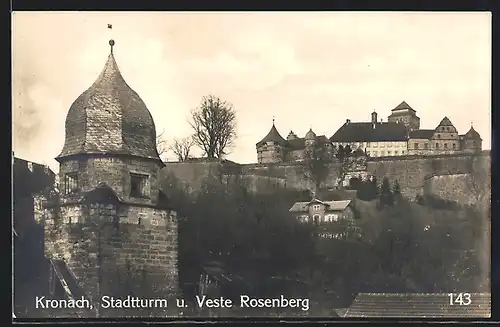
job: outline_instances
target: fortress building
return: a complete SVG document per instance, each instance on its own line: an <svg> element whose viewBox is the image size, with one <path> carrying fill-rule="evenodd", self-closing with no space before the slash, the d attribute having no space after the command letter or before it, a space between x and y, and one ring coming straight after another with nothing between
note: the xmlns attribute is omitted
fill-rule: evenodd
<svg viewBox="0 0 500 327"><path fill-rule="evenodd" d="M104 68L93 84L76 99L69 109L65 124L65 141L63 149L56 159L59 163L60 195L56 202L48 202L45 219L45 235L46 253L53 264L55 276L72 276L85 295L95 303L102 295L117 296L135 295L168 297L175 296L178 288L177 255L177 213L171 209L165 196L159 189L159 170L165 166L157 153L155 124L149 111L139 95L126 83L119 70L113 54L114 41L110 40L111 51Z"/></svg>
<svg viewBox="0 0 500 327"><path fill-rule="evenodd" d="M429 155L463 153L479 153L482 149L482 141L480 136L472 127L466 134L460 135L448 117L444 117L435 129L420 129L420 118L416 115L416 111L404 101L392 110L387 122L379 121L377 112L372 112L370 121L364 122L353 122L349 119L328 139L323 135L318 137L311 129L304 138L299 138L291 131L286 140L278 132L274 124L266 137L256 144L258 159L258 163L272 163L302 161L308 147L323 146L332 154L341 146L349 145L354 150L362 150L368 157L384 157L414 155Z"/></svg>
<svg viewBox="0 0 500 327"><path fill-rule="evenodd" d="M273 120L272 126L268 134L260 141L256 144L259 163L277 163L286 161L299 162L303 161L308 152L316 147L324 147L331 153L331 143L325 135L317 136L311 128L302 139L300 138L291 130L286 140L280 135L276 128Z"/></svg>

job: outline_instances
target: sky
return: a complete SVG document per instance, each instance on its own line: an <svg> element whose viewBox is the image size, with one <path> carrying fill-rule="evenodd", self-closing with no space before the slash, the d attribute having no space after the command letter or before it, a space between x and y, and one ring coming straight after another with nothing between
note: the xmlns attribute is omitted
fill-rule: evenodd
<svg viewBox="0 0 500 327"><path fill-rule="evenodd" d="M12 21L13 101L13 150L17 157L48 165L55 171L59 171L55 159L64 145L64 124L67 113L74 100L93 83L103 68L109 53L109 39L115 39L114 55L124 79L140 95L153 116L157 130L167 141L191 135L189 120L191 110L198 106L203 96L213 94L233 104L237 117L237 140L227 159L242 163L257 162L255 144L268 133L274 116L277 129L285 138L292 129L300 138L311 128L319 135L332 136L345 121L369 121L371 112L376 109L381 119L386 120L392 109L404 100L416 111L421 120L421 128L434 129L445 115L449 118L462 135L473 125L483 138L483 148L490 149L491 142L491 14L486 12L465 13L369 12L233 12L188 12L14 12Z"/></svg>

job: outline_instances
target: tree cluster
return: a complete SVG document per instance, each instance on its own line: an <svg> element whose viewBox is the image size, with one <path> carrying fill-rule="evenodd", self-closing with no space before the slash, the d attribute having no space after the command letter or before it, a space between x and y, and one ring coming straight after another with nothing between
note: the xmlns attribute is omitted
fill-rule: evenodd
<svg viewBox="0 0 500 327"><path fill-rule="evenodd" d="M158 152L161 158L165 160L167 152L172 152L177 161L185 161L191 158L192 148L195 146L199 148L207 158L222 158L228 154L236 139L236 113L231 103L227 102L216 96L212 95L208 95L203 97L198 107L194 108L191 112L189 123L192 130L192 134L184 138L174 139L168 146L162 132L158 135L156 140Z"/></svg>
<svg viewBox="0 0 500 327"><path fill-rule="evenodd" d="M443 213L435 211L418 212L415 205L401 198L390 205L381 206L379 211L373 211L374 218L367 221L363 218L351 222L339 222L334 229L343 236L338 239L322 239L317 236L324 226L300 223L287 211L302 194L293 191L279 190L270 195L251 194L244 185L231 185L231 193L215 179L207 179L201 192L193 197L188 197L173 181L170 197L184 219L179 220L179 267L184 289L193 289L190 285L196 284L199 279L200 267L205 262L214 260L222 262L227 270L244 277L251 287L245 291L260 296L306 292L301 295L317 298L324 296L325 305L349 305L343 302L357 292L447 292L453 290L478 290L478 284L478 261L477 255L470 251L472 237L470 228L475 222L466 220L465 225L452 224L458 211L451 211L443 220ZM377 201L365 202L375 208L381 194L391 194L393 198L397 197L398 187L387 188L388 182L383 182L378 192ZM363 231L377 231L374 239L368 243ZM324 290L336 294L337 299L331 299ZM278 276L281 281L286 280L295 282L276 283ZM428 221L438 221L430 227L426 225Z"/></svg>

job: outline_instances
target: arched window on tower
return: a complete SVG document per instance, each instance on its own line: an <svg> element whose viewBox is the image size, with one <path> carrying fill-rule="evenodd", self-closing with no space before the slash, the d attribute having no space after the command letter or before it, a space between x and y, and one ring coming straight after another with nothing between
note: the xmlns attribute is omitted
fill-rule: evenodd
<svg viewBox="0 0 500 327"><path fill-rule="evenodd" d="M78 173L67 173L65 176L64 184L65 188L65 193L68 194L72 194L78 192L79 188L78 181Z"/></svg>

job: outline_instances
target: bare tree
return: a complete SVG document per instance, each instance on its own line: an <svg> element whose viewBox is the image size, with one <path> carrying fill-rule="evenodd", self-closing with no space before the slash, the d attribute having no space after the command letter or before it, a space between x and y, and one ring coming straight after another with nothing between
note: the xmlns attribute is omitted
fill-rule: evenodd
<svg viewBox="0 0 500 327"><path fill-rule="evenodd" d="M166 154L168 149L167 142L164 138L164 130L156 136L156 145L158 154L162 160L166 160L164 158Z"/></svg>
<svg viewBox="0 0 500 327"><path fill-rule="evenodd" d="M185 161L190 158L190 154L191 150L195 143L193 137L184 137L186 138L178 139L174 139L174 143L170 146L170 150L173 152L176 157L178 161Z"/></svg>
<svg viewBox="0 0 500 327"><path fill-rule="evenodd" d="M328 165L331 160L328 152L323 145L311 148L307 148L304 153L305 161L305 171L304 176L312 182L313 182L316 189L318 191L325 181L329 173L329 169Z"/></svg>
<svg viewBox="0 0 500 327"><path fill-rule="evenodd" d="M236 137L236 116L232 104L228 103L213 95L209 95L202 98L200 106L196 108L192 111L192 120L190 123L194 131L193 139L195 144L198 145L208 158L219 158L227 153L227 149L232 145Z"/></svg>

